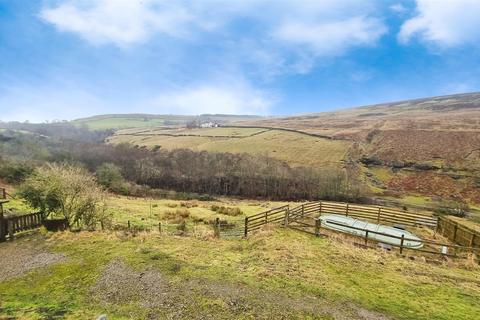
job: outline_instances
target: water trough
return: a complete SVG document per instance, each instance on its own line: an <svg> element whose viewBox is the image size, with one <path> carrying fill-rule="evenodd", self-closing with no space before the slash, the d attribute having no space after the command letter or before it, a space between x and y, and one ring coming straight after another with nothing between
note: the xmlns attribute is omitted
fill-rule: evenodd
<svg viewBox="0 0 480 320"><path fill-rule="evenodd" d="M379 242L399 246L401 245L402 237L403 235L403 247L408 248L419 249L423 247L423 243L421 239L408 231L395 228L383 225L367 222L349 217L337 215L326 215L319 218L321 221L321 227L341 232L363 237Z"/></svg>

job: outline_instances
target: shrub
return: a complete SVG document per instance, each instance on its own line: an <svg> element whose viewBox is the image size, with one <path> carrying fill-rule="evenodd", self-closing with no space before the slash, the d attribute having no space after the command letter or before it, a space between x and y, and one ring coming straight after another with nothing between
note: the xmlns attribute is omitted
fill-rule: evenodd
<svg viewBox="0 0 480 320"><path fill-rule="evenodd" d="M211 210L220 214L232 216L238 216L243 214L243 212L238 208L237 207L233 208L226 207L224 206L212 205L210 208Z"/></svg>
<svg viewBox="0 0 480 320"><path fill-rule="evenodd" d="M169 210L164 212L163 217L165 219L173 223L178 223L186 219L190 216L190 213L188 209L178 209L174 211Z"/></svg>
<svg viewBox="0 0 480 320"><path fill-rule="evenodd" d="M96 173L97 181L103 186L111 191L123 194L128 194L130 188L126 183L122 175L120 167L116 166L115 164L109 163L104 163L97 168Z"/></svg>
<svg viewBox="0 0 480 320"><path fill-rule="evenodd" d="M4 179L7 183L20 183L26 180L34 171L34 167L29 164L25 163L15 162L4 162L0 167L0 177Z"/></svg>
<svg viewBox="0 0 480 320"><path fill-rule="evenodd" d="M180 205L182 207L190 208L197 207L198 207L198 204L194 202L181 202Z"/></svg>
<svg viewBox="0 0 480 320"><path fill-rule="evenodd" d="M179 224L178 224L176 228L177 228L177 230L181 233L179 234L183 234L187 232L186 220L185 222L185 220L181 220Z"/></svg>
<svg viewBox="0 0 480 320"><path fill-rule="evenodd" d="M442 200L437 206L434 210L434 212L440 215L451 215L463 218L467 217L469 214L469 209L470 209L467 203L461 201L453 200Z"/></svg>
<svg viewBox="0 0 480 320"><path fill-rule="evenodd" d="M84 169L70 165L62 164L50 164L41 167L20 186L18 193L19 196L25 199L30 206L48 215L54 214L66 218L70 225L75 224L93 227L100 221L104 221L108 220L108 216L106 212L105 196L103 191L95 181L95 177Z"/></svg>

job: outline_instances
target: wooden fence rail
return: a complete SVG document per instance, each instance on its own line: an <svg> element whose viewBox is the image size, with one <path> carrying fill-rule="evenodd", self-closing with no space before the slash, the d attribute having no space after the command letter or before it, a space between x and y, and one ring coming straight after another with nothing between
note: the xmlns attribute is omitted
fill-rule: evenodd
<svg viewBox="0 0 480 320"><path fill-rule="evenodd" d="M437 232L441 234L450 240L458 244L466 246L475 247L480 247L480 232L470 229L446 217L440 217L438 223L437 228Z"/></svg>
<svg viewBox="0 0 480 320"><path fill-rule="evenodd" d="M0 241L4 241L8 236L11 240L16 233L33 229L40 227L44 221L44 217L42 213L38 212L19 216L15 216L6 218L0 217Z"/></svg>
<svg viewBox="0 0 480 320"><path fill-rule="evenodd" d="M287 213L289 209L289 205L278 207L270 210L256 214L251 216L245 217L244 236L247 237L249 232L260 229L263 225L271 223L278 223L283 222Z"/></svg>
<svg viewBox="0 0 480 320"><path fill-rule="evenodd" d="M364 233L364 235L348 233L349 236L363 238L366 245L369 241L380 242L377 240L369 238L369 234L373 234L394 239L400 240L400 244L388 243L393 247L398 247L401 254L406 249L414 250L420 252L435 254L441 254L447 256L457 257L461 253L470 253L479 254L480 249L469 246L465 246L453 244L449 244L431 240L415 239L405 238L404 235L400 236L397 236L376 231L368 230L331 221L328 223L348 228L354 230L360 231L360 233ZM421 243L428 249L412 248L404 245L404 241L412 241ZM317 223L316 223L315 235L320 235L321 219L315 219Z"/></svg>
<svg viewBox="0 0 480 320"><path fill-rule="evenodd" d="M433 228L437 227L437 217L435 217L430 214L415 213L378 206L368 206L345 203L339 203L322 201L320 202L313 202L301 205L289 210L290 212L290 217L286 220L290 220L302 217L312 215L316 216L330 214L335 214L372 221L376 223L393 223L402 224L408 226L425 226Z"/></svg>
<svg viewBox="0 0 480 320"><path fill-rule="evenodd" d="M270 223L282 223L287 226L290 221L294 221L309 216L317 216L329 214L335 214L372 221L376 223L399 224L407 226L424 226L432 228L437 227L437 218L427 213L414 213L381 206L371 206L325 201L319 201L302 204L293 208L287 205L276 208L250 216L245 218L245 228L244 235L247 236L250 231L258 230L264 225Z"/></svg>

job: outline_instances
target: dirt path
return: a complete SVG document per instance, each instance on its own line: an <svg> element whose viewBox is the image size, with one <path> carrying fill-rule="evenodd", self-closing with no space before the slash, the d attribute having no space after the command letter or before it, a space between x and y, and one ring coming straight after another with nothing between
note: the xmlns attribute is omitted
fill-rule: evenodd
<svg viewBox="0 0 480 320"><path fill-rule="evenodd" d="M358 307L348 303L342 304L337 304L315 296L290 297L284 292L275 292L249 287L245 285L199 279L192 279L173 282L161 274L158 270L148 269L141 271L134 270L120 260L113 260L105 268L97 283L91 290L94 302L106 306L110 304L120 305L135 303L147 309L148 319L227 319L244 318L267 319L301 319L305 318L346 320L351 319L376 320L388 320L385 316Z"/></svg>
<svg viewBox="0 0 480 320"><path fill-rule="evenodd" d="M65 256L62 254L48 252L44 246L44 241L36 236L26 238L7 242L0 243L0 282L2 282L12 278L22 276L32 270L45 267L65 260Z"/></svg>

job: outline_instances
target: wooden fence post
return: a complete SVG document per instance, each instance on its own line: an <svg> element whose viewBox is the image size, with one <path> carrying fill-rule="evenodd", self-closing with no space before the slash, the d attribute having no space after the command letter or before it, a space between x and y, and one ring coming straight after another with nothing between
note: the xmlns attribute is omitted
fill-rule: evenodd
<svg viewBox="0 0 480 320"><path fill-rule="evenodd" d="M245 223L244 236L247 237L248 235L248 217L245 217Z"/></svg>
<svg viewBox="0 0 480 320"><path fill-rule="evenodd" d="M441 233L440 231L441 227L440 224L442 220L441 217L438 217L437 220L436 233Z"/></svg>
<svg viewBox="0 0 480 320"><path fill-rule="evenodd" d="M453 240L451 241L455 242L456 241L458 226L458 224L456 224L454 225L454 229Z"/></svg>
<svg viewBox="0 0 480 320"><path fill-rule="evenodd" d="M365 246L369 245L368 244L368 240L369 230L366 230L365 235Z"/></svg>
<svg viewBox="0 0 480 320"><path fill-rule="evenodd" d="M346 209L346 217L348 217L349 208L349 204L347 202Z"/></svg>
<svg viewBox="0 0 480 320"><path fill-rule="evenodd" d="M162 226L160 221L158 224L158 228L160 235L162 231Z"/></svg>
<svg viewBox="0 0 480 320"><path fill-rule="evenodd" d="M322 203L323 202L319 201L319 216L321 216L322 212Z"/></svg>
<svg viewBox="0 0 480 320"><path fill-rule="evenodd" d="M400 248L400 254L404 253L403 252L404 241L404 237L405 237L403 233L401 237Z"/></svg>
<svg viewBox="0 0 480 320"><path fill-rule="evenodd" d="M7 219L8 232L10 240L12 240L14 235L14 221L12 220Z"/></svg>
<svg viewBox="0 0 480 320"><path fill-rule="evenodd" d="M318 217L315 221L315 235L316 237L320 237L321 221L320 217L319 219Z"/></svg>
<svg viewBox="0 0 480 320"><path fill-rule="evenodd" d="M301 215L303 219L304 216L304 205L303 203L301 207L302 211L301 209Z"/></svg>
<svg viewBox="0 0 480 320"><path fill-rule="evenodd" d="M268 214L269 213L265 212L265 224L269 223L268 222Z"/></svg>
<svg viewBox="0 0 480 320"><path fill-rule="evenodd" d="M0 211L0 242L5 241L6 239L6 220L4 219L3 212ZM0 206L1 208L1 204Z"/></svg>
<svg viewBox="0 0 480 320"><path fill-rule="evenodd" d="M285 227L288 227L289 221L289 215L290 211L289 208L287 208L285 213L284 224Z"/></svg>
<svg viewBox="0 0 480 320"><path fill-rule="evenodd" d="M220 238L220 222L218 216L215 220L214 230L214 234L216 238Z"/></svg>
<svg viewBox="0 0 480 320"><path fill-rule="evenodd" d="M127 223L128 224L128 228L129 230L131 226L130 221L129 219Z"/></svg>
<svg viewBox="0 0 480 320"><path fill-rule="evenodd" d="M380 222L381 212L381 207L379 207L378 210L377 220L377 224L381 223Z"/></svg>

